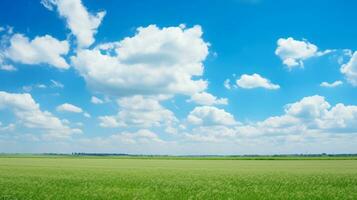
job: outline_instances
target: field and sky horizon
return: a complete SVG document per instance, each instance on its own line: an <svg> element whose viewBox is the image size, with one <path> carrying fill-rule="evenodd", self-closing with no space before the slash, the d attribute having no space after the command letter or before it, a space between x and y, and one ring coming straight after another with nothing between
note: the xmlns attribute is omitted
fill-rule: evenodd
<svg viewBox="0 0 357 200"><path fill-rule="evenodd" d="M324 0L15 0L0 0L0 200L120 199L244 199L357 200L357 1Z"/></svg>

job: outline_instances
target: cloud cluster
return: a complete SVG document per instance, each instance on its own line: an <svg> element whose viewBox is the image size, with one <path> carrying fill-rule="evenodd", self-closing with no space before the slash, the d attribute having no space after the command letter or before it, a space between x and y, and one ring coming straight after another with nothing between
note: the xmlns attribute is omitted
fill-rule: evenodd
<svg viewBox="0 0 357 200"><path fill-rule="evenodd" d="M200 105L205 105L209 106L214 105L227 105L228 103L228 99L226 98L218 98L209 93L205 92L200 92L202 93L197 93L191 96L191 98L187 101L190 102L194 102Z"/></svg>
<svg viewBox="0 0 357 200"><path fill-rule="evenodd" d="M69 45L66 40L60 41L56 39L49 35L35 37L31 42L27 37L21 34L16 34L11 37L10 42L10 46L4 50L4 54L6 58L10 59L15 62L32 65L37 64L48 64L57 68L64 69L68 69L69 65L63 57L63 56L67 54L69 50ZM7 70L11 70L14 68L8 67Z"/></svg>
<svg viewBox="0 0 357 200"><path fill-rule="evenodd" d="M191 111L187 117L187 121L191 124L196 125L229 125L233 125L237 124L236 120L235 120L233 115L229 113L222 109L217 108L212 106L200 106L195 108Z"/></svg>
<svg viewBox="0 0 357 200"><path fill-rule="evenodd" d="M63 123L60 119L56 117L50 112L41 110L39 104L37 104L30 94L26 93L21 94L15 93L9 93L0 91L0 109L10 109L18 120L18 122L28 128L33 128L42 130L47 137L56 138L66 138L75 133L79 133L82 131L78 129L73 129Z"/></svg>
<svg viewBox="0 0 357 200"><path fill-rule="evenodd" d="M340 103L332 106L326 101L324 97L317 95L306 97L294 103L286 104L283 115L270 117L264 120L253 123L244 123L233 121L233 116L225 111L220 110L220 116L227 116L230 120L226 119L222 122L232 121L228 124L218 122L225 117L217 117L218 114L212 114L207 110L218 110L210 108L198 108L191 112L187 118L190 123L198 125L184 133L185 139L197 142L219 142L237 140L235 141L257 138L273 138L286 141L301 142L308 140L320 139L325 137L325 139L338 137L338 135L357 134L357 106L351 105L345 105Z"/></svg>
<svg viewBox="0 0 357 200"><path fill-rule="evenodd" d="M117 115L113 116L100 116L99 119L101 121L100 126L105 127L142 127L149 128L147 127L170 126L177 122L177 120L173 112L161 106L159 100L153 98L137 95L132 97L125 97L121 98L117 101L120 110Z"/></svg>
<svg viewBox="0 0 357 200"><path fill-rule="evenodd" d="M203 63L208 53L208 44L202 38L202 31L200 26L195 26L191 28L177 27L169 27L161 29L154 25L149 25L151 26L138 28L135 36L126 38L116 43L107 44L104 49L102 44L96 48L83 50L78 51L77 55L71 57L72 64L84 78L91 89L95 91L116 96L147 95L157 95L164 94L169 95L180 94L191 95L205 90L207 86L207 82L201 79L195 78L201 76L203 72Z"/></svg>
<svg viewBox="0 0 357 200"><path fill-rule="evenodd" d="M269 118L261 124L269 128L273 127L277 128L288 127L295 127L300 126L307 130L313 130L321 132L330 133L350 132L351 131L357 133L357 124L355 123L357 119L357 106L352 105L348 106L340 103L332 107L325 99L324 97L317 95L305 97L299 101L285 106L285 115L277 117Z"/></svg>

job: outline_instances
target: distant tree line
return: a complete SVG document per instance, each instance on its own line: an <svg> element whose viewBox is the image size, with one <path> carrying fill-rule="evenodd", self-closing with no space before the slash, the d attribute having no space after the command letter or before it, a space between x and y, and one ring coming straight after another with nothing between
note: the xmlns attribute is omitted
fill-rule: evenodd
<svg viewBox="0 0 357 200"><path fill-rule="evenodd" d="M93 153L77 152L73 152L70 154L46 153L43 154L45 155L59 155L86 156L122 156L153 157L356 157L357 155L357 154L329 154L325 153L317 154L286 154L260 155L256 154L238 155L175 155L161 155L141 154L136 154L116 153Z"/></svg>

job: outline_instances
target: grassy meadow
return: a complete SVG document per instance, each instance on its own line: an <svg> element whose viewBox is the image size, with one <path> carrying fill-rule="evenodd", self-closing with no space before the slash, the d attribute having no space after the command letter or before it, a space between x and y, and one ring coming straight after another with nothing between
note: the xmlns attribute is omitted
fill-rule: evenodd
<svg viewBox="0 0 357 200"><path fill-rule="evenodd" d="M98 157L40 157L11 157L2 156L0 160L0 200L56 199L60 200L69 199L254 199L319 199L323 200L334 199L357 199L357 160L353 159L265 159L261 160L245 159L187 159L162 158L158 159Z"/></svg>

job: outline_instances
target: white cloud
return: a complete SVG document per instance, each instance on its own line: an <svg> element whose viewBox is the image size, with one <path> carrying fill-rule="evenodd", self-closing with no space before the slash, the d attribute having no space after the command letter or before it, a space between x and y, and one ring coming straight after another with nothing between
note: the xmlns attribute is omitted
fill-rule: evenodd
<svg viewBox="0 0 357 200"><path fill-rule="evenodd" d="M333 88L339 86L343 84L343 82L338 80L339 81L335 81L331 83L325 82L323 82L319 85L322 87Z"/></svg>
<svg viewBox="0 0 357 200"><path fill-rule="evenodd" d="M91 103L96 104L102 104L105 102L97 97L93 96L91 98Z"/></svg>
<svg viewBox="0 0 357 200"><path fill-rule="evenodd" d="M305 40L300 41L295 39L291 37L287 38L282 38L278 39L277 44L278 46L275 52L276 55L280 57L284 64L290 69L294 68L295 67L303 67L303 61L309 58L317 56L321 56L331 52L333 50L328 50L321 52L318 51L318 47L315 45Z"/></svg>
<svg viewBox="0 0 357 200"><path fill-rule="evenodd" d="M231 89L232 87L229 79L226 79L224 82L224 87L227 89Z"/></svg>
<svg viewBox="0 0 357 200"><path fill-rule="evenodd" d="M236 120L235 120L233 115L225 111L225 110L210 106L201 106L195 108L191 111L187 117L187 121L191 124L196 125L203 125L207 126L214 125L233 125L237 124Z"/></svg>
<svg viewBox="0 0 357 200"><path fill-rule="evenodd" d="M70 112L77 113L81 113L84 111L81 108L74 105L67 103L63 103L65 104L62 104L58 106L57 106L56 110L59 112Z"/></svg>
<svg viewBox="0 0 357 200"><path fill-rule="evenodd" d="M26 127L30 128L34 128L42 130L47 137L62 138L68 137L72 134L81 131L78 129L73 129L63 124L61 120L48 111L41 111L39 104L36 103L30 94L26 93L21 94L13 93L9 93L0 91L0 109L10 109L14 114L18 120L18 123L22 124Z"/></svg>
<svg viewBox="0 0 357 200"><path fill-rule="evenodd" d="M212 108L204 108L196 109L189 114L187 121L195 126L191 129L186 130L182 135L184 139L196 142L211 142L246 141L254 139L256 142L269 141L283 141L291 144L301 142L305 142L313 140L320 141L324 138L326 140L332 140L342 134L357 134L357 106L340 104L332 106L321 96L316 95L305 97L295 103L287 104L283 115L270 117L262 121L242 123L235 122L233 116L221 110L219 115L226 115L231 117L211 117L214 115L209 113ZM217 123L217 121L222 122L230 121L233 123ZM217 118L222 120L215 120ZM223 118L229 118L228 120Z"/></svg>
<svg viewBox="0 0 357 200"><path fill-rule="evenodd" d="M116 49L101 50L97 48L90 50L80 50L77 55L71 57L72 63L86 81L90 88L97 92L103 93L107 95L121 96L140 95L158 95L163 94L167 95L180 94L191 95L205 90L207 86L207 82L197 78L203 74L203 62L208 54L208 43L205 43L202 38L202 31L200 26L195 26L191 28L171 27L161 29L153 25L149 25L151 26L138 28L135 36L126 38L119 42L108 46Z"/></svg>
<svg viewBox="0 0 357 200"><path fill-rule="evenodd" d="M308 120L311 119L317 118L325 114L330 107L331 107L329 103L325 101L325 98L321 96L316 95L314 96L305 97L298 102L291 104L286 105L285 108L285 112L289 115L297 117Z"/></svg>
<svg viewBox="0 0 357 200"><path fill-rule="evenodd" d="M91 45L95 41L94 37L100 24L101 24L102 20L106 13L104 10L95 14L89 13L86 8L82 3L81 0L41 0L41 2L47 9L51 10L55 7L57 8L59 15L65 19L67 23L67 27L71 30L72 34L76 36L79 47L87 47Z"/></svg>
<svg viewBox="0 0 357 200"><path fill-rule="evenodd" d="M276 128L280 129L284 128L287 130L297 130L297 127L301 127L299 128L306 131L311 131L313 130L322 133L349 132L352 130L357 133L357 106L346 106L343 104L338 104L332 107L322 96L315 95L313 96L305 97L299 101L285 106L285 114L281 116L276 117L272 117L264 121L263 126L265 129Z"/></svg>
<svg viewBox="0 0 357 200"><path fill-rule="evenodd" d="M191 96L191 98L187 101L190 102L194 102L201 105L205 105L209 106L214 105L227 105L228 103L228 99L226 98L218 98L209 93L205 92L200 92L202 93L197 93Z"/></svg>
<svg viewBox="0 0 357 200"><path fill-rule="evenodd" d="M57 68L64 69L68 69L69 67L66 61L62 56L67 54L69 50L69 45L66 40L60 41L56 39L49 35L35 37L31 42L27 37L21 34L16 34L11 37L10 42L10 46L6 49L4 53L6 57L16 62L33 65L36 64L48 64Z"/></svg>
<svg viewBox="0 0 357 200"><path fill-rule="evenodd" d="M91 118L91 115L87 112L86 112L81 108L72 104L67 103L63 103L65 104L62 104L56 107L56 110L59 112L65 112L78 113L82 113L84 117L89 118Z"/></svg>
<svg viewBox="0 0 357 200"><path fill-rule="evenodd" d="M118 99L118 103L120 110L116 116L103 116L99 117L100 122L101 120L100 126L105 127L141 127L164 126L170 126L175 123L177 120L173 112L161 106L158 100L153 98L140 96L135 96L131 97L126 97Z"/></svg>
<svg viewBox="0 0 357 200"><path fill-rule="evenodd" d="M16 69L13 65L5 64L1 65L1 61L0 64L0 70L12 72L13 71L17 71L17 67Z"/></svg>
<svg viewBox="0 0 357 200"><path fill-rule="evenodd" d="M318 120L318 126L324 129L329 129L336 130L336 128L338 132L348 132L353 131L351 132L357 133L357 106L351 105L346 106L343 104L339 103L330 109L326 114L319 122Z"/></svg>
<svg viewBox="0 0 357 200"><path fill-rule="evenodd" d="M340 69L341 73L345 75L349 83L350 83L354 86L357 86L357 51L355 51L350 59L348 63L342 65Z"/></svg>
<svg viewBox="0 0 357 200"><path fill-rule="evenodd" d="M270 80L267 79L262 77L258 74L254 73L256 74L249 75L245 74L241 75L240 80L239 78L236 82L239 87L246 89L252 89L261 87L262 88L273 90L279 89L280 87L279 85L271 83Z"/></svg>
<svg viewBox="0 0 357 200"><path fill-rule="evenodd" d="M112 128L119 127L121 125L117 120L116 116L99 116L98 119L100 120L100 124L98 124L102 127L107 128Z"/></svg>

